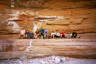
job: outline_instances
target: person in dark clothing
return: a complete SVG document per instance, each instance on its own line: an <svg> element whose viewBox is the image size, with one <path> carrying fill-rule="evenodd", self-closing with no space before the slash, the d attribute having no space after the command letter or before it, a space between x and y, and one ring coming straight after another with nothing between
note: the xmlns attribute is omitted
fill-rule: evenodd
<svg viewBox="0 0 96 64"><path fill-rule="evenodd" d="M44 29L41 29L40 32L41 36L40 37L44 38Z"/></svg>
<svg viewBox="0 0 96 64"><path fill-rule="evenodd" d="M34 39L34 33L30 33L30 38L33 39Z"/></svg>
<svg viewBox="0 0 96 64"><path fill-rule="evenodd" d="M26 37L29 38L30 38L30 32L28 31L26 31Z"/></svg>
<svg viewBox="0 0 96 64"><path fill-rule="evenodd" d="M77 32L73 32L72 34L72 38L76 38L77 36Z"/></svg>
<svg viewBox="0 0 96 64"><path fill-rule="evenodd" d="M40 31L42 36L43 34L44 36L44 29L41 29Z"/></svg>

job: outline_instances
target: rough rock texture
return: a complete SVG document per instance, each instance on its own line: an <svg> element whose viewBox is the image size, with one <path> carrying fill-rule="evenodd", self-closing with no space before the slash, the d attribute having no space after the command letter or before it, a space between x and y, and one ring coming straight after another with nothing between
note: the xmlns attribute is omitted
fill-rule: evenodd
<svg viewBox="0 0 96 64"><path fill-rule="evenodd" d="M53 15L56 16L54 15L59 16L64 16L64 19L63 20L55 21L46 22L44 26L43 27L48 29L52 31L55 31L56 29L60 31L64 30L65 32L70 31L70 32L74 31L81 32L96 32L96 27L95 29L96 23L96 10L94 9L70 9L68 10L44 10L40 11L41 13L41 15L45 15L46 17L46 15L51 16ZM44 12L46 13L43 13Z"/></svg>
<svg viewBox="0 0 96 64"><path fill-rule="evenodd" d="M15 4L16 2L15 6L18 7L31 8L50 8L53 9L51 8L59 9L57 8L61 9L72 8L95 8L96 3L95 5L96 1L94 0L26 0L28 1L24 0L15 0ZM30 5L29 6L29 4L30 4Z"/></svg>
<svg viewBox="0 0 96 64"><path fill-rule="evenodd" d="M60 10L55 10L57 9L53 10L44 9L42 10L36 10L37 13L38 11L38 15L37 16L33 16L29 14L30 15L21 15L20 18L21 19L23 20L21 21L16 22L21 26L26 28L27 29L31 29L31 31L33 27L33 23L37 23L41 21L36 20L32 20L32 18L38 17L39 15L46 16L63 16L64 19L60 20L49 20L45 22L40 22L42 23L41 28L42 29L43 28L44 29L48 29L49 31L50 32L58 30L58 31L62 32L64 30L66 32L71 32L75 31L79 33L85 33L83 32L87 33L86 32L92 33L96 32L96 26L95 28L96 24L96 9L74 9ZM35 12L28 10L31 11L27 13L35 13Z"/></svg>
<svg viewBox="0 0 96 64"><path fill-rule="evenodd" d="M96 8L95 5L96 5L96 1L95 0L48 0L46 1L46 0L28 0L27 2L26 0L15 0L15 6L16 6L15 8L12 9L7 6L7 5L10 5L10 1L6 0L6 2L5 1L0 1L1 4L0 4L0 13L2 14L4 12L5 13L6 12L6 14L9 13L10 11L5 11L5 12L3 11L4 8L6 10L6 9L14 10L14 9L19 11L26 11L26 10L29 11L27 15L24 15L24 16L20 17L21 19L24 19L21 21L16 22L20 25L20 27L24 27L26 29L32 30L33 29L33 23L35 23L33 20L30 20L30 18L33 18L34 16L32 15L30 16L30 13L35 13L35 12L38 12L38 15L37 16L64 16L64 19L63 20L58 20L59 21L52 20L47 22L42 22L42 25L41 28L48 29L51 33L53 31L59 30L60 32L64 30L65 32L72 32L75 31L79 33L88 32L90 33L96 32L96 27L95 26L96 26ZM2 15L1 16L3 16L3 18L1 17L1 19L0 19L0 26L2 26L3 28L0 27L0 33L4 32L4 33L9 32L9 33L14 31L10 31L10 28L9 31L8 30L5 30L7 26L5 26L7 24L5 23L5 25L2 24L2 21L3 21L2 19L3 19L4 17L7 17L7 15L4 16ZM40 21L35 20L36 21L36 23ZM9 2L9 4L6 3ZM3 31L3 28L4 28L4 31ZM4 25L5 27L3 27ZM27 4L25 5L25 4ZM29 5L29 4L31 4ZM2 7L3 6L3 7ZM3 11L3 12L2 11ZM29 15L28 15L29 14Z"/></svg>
<svg viewBox="0 0 96 64"><path fill-rule="evenodd" d="M54 55L61 56L69 56L73 57L86 58L96 58L96 49L95 51L96 47L96 40L94 39L57 39L59 40L53 39L49 39L45 40L41 39L32 40L28 39L30 40L16 39L15 40L13 39L14 40L8 39L6 40L0 40L0 59L6 59L19 58L23 56L25 56L29 58L39 57L50 56Z"/></svg>

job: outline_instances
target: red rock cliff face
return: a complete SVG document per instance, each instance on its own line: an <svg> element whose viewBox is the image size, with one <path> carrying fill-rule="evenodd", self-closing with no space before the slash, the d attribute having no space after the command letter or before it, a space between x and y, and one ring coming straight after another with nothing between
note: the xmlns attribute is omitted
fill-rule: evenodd
<svg viewBox="0 0 96 64"><path fill-rule="evenodd" d="M48 26L48 29L52 31L53 29L53 31L57 29L61 30L60 31L64 30L65 31L70 31L85 32L96 32L96 26L95 28L96 24L96 9L70 9L66 10L44 10L40 11L42 15L46 15L50 16L54 15L59 16L64 16L64 19L62 20L57 21L53 22L55 21L48 22L42 27L47 28ZM43 13L44 12L46 13Z"/></svg>
<svg viewBox="0 0 96 64"><path fill-rule="evenodd" d="M29 1L25 0L15 0L15 8L12 9L19 10L21 9L22 11L27 10L32 10L29 13L33 12L33 10L37 11L39 14L37 15L48 16L63 16L64 18L63 20L53 21L55 20L48 22L50 21L42 23L42 27L40 28L46 28L50 31L54 31L58 29L60 31L65 30L63 31L69 32L76 31L80 33L85 32L96 32L96 9L95 4L96 6L96 1L94 0L83 0L85 1L81 0L46 0L48 1L44 0L27 0ZM21 26L25 24L23 23L21 21L16 23L19 23L20 27ZM26 22L25 26L28 26L29 24L28 25L29 21L28 23L29 20L25 21L24 19L24 22ZM1 1L0 1L3 5L1 6L5 5L5 6L9 4L4 4L4 1ZM28 27L28 29L29 29L33 27ZM7 13L9 13L8 10ZM32 25L31 22L30 25ZM6 2L7 2L7 0L5 1ZM10 2L9 0L8 2ZM5 8L6 10L6 7Z"/></svg>

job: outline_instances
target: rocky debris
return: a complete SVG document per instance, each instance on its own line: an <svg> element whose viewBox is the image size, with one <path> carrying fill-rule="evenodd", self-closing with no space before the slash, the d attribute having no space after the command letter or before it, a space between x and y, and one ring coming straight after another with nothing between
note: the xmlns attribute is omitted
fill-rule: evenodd
<svg viewBox="0 0 96 64"><path fill-rule="evenodd" d="M21 56L20 59L13 60L9 60L4 62L5 61L2 62L1 60L0 64L65 64L66 60L66 57L52 56L47 57L43 58L29 59L27 59L24 55L21 59Z"/></svg>
<svg viewBox="0 0 96 64"><path fill-rule="evenodd" d="M20 59L4 60L0 61L0 64L95 64L96 63L96 59L82 59L72 58L61 56L63 57L59 56L52 56L40 58L27 59L24 55L23 57L20 57Z"/></svg>

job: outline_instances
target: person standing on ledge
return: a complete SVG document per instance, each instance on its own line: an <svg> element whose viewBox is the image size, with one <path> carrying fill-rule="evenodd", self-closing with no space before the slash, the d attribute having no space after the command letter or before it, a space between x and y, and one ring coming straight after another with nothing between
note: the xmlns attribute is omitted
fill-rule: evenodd
<svg viewBox="0 0 96 64"><path fill-rule="evenodd" d="M44 31L44 38L48 38L48 30L46 28Z"/></svg>
<svg viewBox="0 0 96 64"><path fill-rule="evenodd" d="M65 34L66 34L64 31L64 29L62 33L61 31L61 38L65 38Z"/></svg>
<svg viewBox="0 0 96 64"><path fill-rule="evenodd" d="M76 38L77 36L77 32L72 32L72 38Z"/></svg>
<svg viewBox="0 0 96 64"><path fill-rule="evenodd" d="M20 31L20 38L24 38L25 36L26 31L23 27Z"/></svg>
<svg viewBox="0 0 96 64"><path fill-rule="evenodd" d="M40 31L41 35L40 38L44 38L44 29L41 29Z"/></svg>

